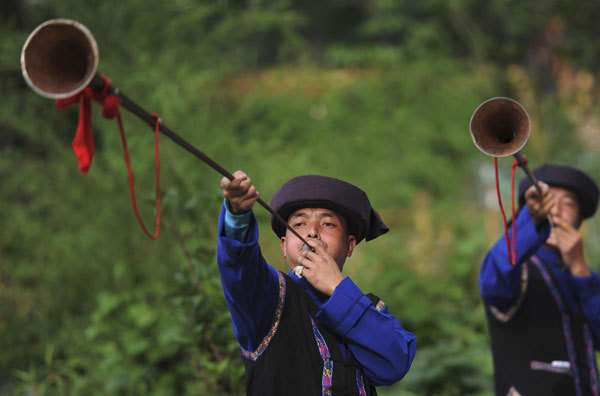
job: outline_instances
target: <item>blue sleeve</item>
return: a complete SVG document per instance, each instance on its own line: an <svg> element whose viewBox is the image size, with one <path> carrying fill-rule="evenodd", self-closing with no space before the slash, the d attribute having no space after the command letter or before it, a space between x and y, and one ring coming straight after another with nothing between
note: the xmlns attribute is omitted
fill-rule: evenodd
<svg viewBox="0 0 600 396"><path fill-rule="evenodd" d="M235 215L230 212L228 202L225 198L223 205L225 209L224 219L223 223L224 227L224 236L241 242L245 242L247 237L252 212L250 211L239 215Z"/></svg>
<svg viewBox="0 0 600 396"><path fill-rule="evenodd" d="M503 312L519 298L521 282L521 265L529 259L545 242L549 238L550 228L546 221L537 229L529 212L525 206L516 216L516 245L515 249L516 257L516 263L514 267L508 262L508 254L505 237L501 237L487 254L484 259L479 278L481 296L486 302L495 306ZM509 227L509 237L512 242L512 227Z"/></svg>
<svg viewBox="0 0 600 396"><path fill-rule="evenodd" d="M582 277L571 276L571 280L575 285L575 289L582 307L583 311L594 337L596 349L600 351L600 278L597 273L593 272L590 276Z"/></svg>
<svg viewBox="0 0 600 396"><path fill-rule="evenodd" d="M217 262L220 273L226 303L230 312L235 336L242 348L251 352L255 350L271 327L278 296L278 274L276 270L267 264L262 255L258 241L258 226L253 213L249 212L244 242L226 236L225 225L226 209L223 203L219 220L219 234L217 252Z"/></svg>
<svg viewBox="0 0 600 396"><path fill-rule="evenodd" d="M350 350L361 365L368 378L376 385L390 385L403 378L410 368L416 352L416 337L411 333L403 329L399 322L388 310L384 303L380 301L375 307L348 276L336 288L333 294L321 307L317 315L317 319L345 341Z"/></svg>

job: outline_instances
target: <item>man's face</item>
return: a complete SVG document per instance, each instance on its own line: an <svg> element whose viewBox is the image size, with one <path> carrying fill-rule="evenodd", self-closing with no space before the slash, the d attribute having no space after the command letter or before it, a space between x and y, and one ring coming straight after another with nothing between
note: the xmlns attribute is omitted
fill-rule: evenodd
<svg viewBox="0 0 600 396"><path fill-rule="evenodd" d="M555 196L555 203L550 211L551 218L556 219L560 219L566 222L576 228L578 228L581 222L580 215L580 205L577 196L569 190L558 187L550 187L550 192ZM552 232L547 242L552 242L555 237L554 232Z"/></svg>
<svg viewBox="0 0 600 396"><path fill-rule="evenodd" d="M296 211L291 214L288 219L288 224L300 235L304 238L316 240L324 246L328 254L332 256L341 270L347 257L350 257L356 244L356 240L354 236L347 233L347 224L344 218L333 211L329 209L319 208L304 208ZM283 255L291 269L298 265L298 259L302 253L303 242L287 229L286 234L282 239L280 243Z"/></svg>

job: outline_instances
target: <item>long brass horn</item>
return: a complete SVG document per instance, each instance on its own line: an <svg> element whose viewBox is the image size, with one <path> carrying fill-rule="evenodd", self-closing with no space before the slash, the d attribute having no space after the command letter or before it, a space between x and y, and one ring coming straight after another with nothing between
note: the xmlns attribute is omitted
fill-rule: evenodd
<svg viewBox="0 0 600 396"><path fill-rule="evenodd" d="M21 55L21 67L24 78L29 86L37 93L47 98L58 99L70 97L80 92L89 86L94 92L102 91L105 87L105 82L97 73L99 58L98 48L94 37L84 25L76 21L67 19L52 19L41 24L33 30L24 44ZM216 162L168 128L159 119L159 131L227 178L233 180L234 176L228 171ZM110 94L119 98L123 107L147 123L151 128L155 128L156 118L133 101L115 87L111 87ZM268 211L291 232L304 243L308 245L305 239L301 236L276 212L265 202L259 198L256 202L262 206Z"/></svg>
<svg viewBox="0 0 600 396"><path fill-rule="evenodd" d="M531 130L531 122L528 113L520 103L507 97L495 97L485 101L478 106L472 115L469 126L471 136L476 147L485 154L495 157L505 157L512 154L539 192L542 192L537 180L527 165L527 161L520 151L528 141Z"/></svg>

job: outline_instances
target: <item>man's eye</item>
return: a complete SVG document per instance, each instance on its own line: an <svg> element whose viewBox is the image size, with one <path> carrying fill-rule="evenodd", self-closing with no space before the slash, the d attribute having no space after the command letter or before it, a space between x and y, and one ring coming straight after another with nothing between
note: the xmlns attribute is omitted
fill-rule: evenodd
<svg viewBox="0 0 600 396"><path fill-rule="evenodd" d="M293 227L296 228L300 227L305 224L301 222L296 222L298 223L293 223Z"/></svg>
<svg viewBox="0 0 600 396"><path fill-rule="evenodd" d="M326 222L325 221L324 226L329 227L335 227L336 225L334 223Z"/></svg>

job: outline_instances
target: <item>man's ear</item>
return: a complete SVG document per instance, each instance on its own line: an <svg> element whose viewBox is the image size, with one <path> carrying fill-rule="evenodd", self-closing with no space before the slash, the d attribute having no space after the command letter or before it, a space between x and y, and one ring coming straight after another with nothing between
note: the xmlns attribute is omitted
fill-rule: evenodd
<svg viewBox="0 0 600 396"><path fill-rule="evenodd" d="M282 250L283 254L283 258L287 258L287 253L286 238L284 235L280 240L280 246Z"/></svg>
<svg viewBox="0 0 600 396"><path fill-rule="evenodd" d="M347 257L351 257L354 249L356 245L356 239L354 235L348 235L347 241L348 245L348 250Z"/></svg>

